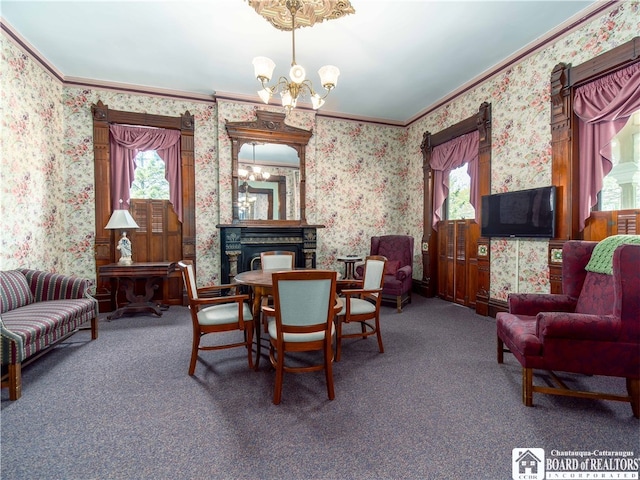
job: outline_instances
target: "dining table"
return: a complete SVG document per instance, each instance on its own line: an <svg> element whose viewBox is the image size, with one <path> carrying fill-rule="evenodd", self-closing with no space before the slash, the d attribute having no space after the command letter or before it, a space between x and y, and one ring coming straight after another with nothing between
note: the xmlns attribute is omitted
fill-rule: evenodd
<svg viewBox="0 0 640 480"><path fill-rule="evenodd" d="M238 284L247 286L251 288L253 292L252 299L252 312L254 319L260 317L260 309L263 298L267 298L272 292L272 273L284 270L280 269L266 270L251 270L239 273L235 276L233 281Z"/></svg>
<svg viewBox="0 0 640 480"><path fill-rule="evenodd" d="M286 271L286 269L267 269L263 270L251 270L238 273L234 278L232 282L240 285L244 285L251 288L253 292L251 308L255 326L255 339L257 346L257 351L255 367L257 370L260 356L261 328L261 306L264 299L272 295L273 284L272 275L276 272ZM337 272L337 278L339 281L342 277L340 272Z"/></svg>

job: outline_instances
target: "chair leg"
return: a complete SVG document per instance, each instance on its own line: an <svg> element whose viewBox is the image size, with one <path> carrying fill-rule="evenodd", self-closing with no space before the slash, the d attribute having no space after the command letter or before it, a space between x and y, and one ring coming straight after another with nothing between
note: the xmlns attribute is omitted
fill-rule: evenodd
<svg viewBox="0 0 640 480"><path fill-rule="evenodd" d="M533 394L533 369L523 367L522 372L522 393L523 401L524 405L529 407L533 406L532 398Z"/></svg>
<svg viewBox="0 0 640 480"><path fill-rule="evenodd" d="M504 346L503 342L499 336L497 338L497 363L502 364L504 361Z"/></svg>
<svg viewBox="0 0 640 480"><path fill-rule="evenodd" d="M199 349L200 335L199 331L194 331L193 336L192 347L192 351L189 369L189 376L193 376L195 372L195 368Z"/></svg>
<svg viewBox="0 0 640 480"><path fill-rule="evenodd" d="M342 332L342 317L337 317L336 334L336 349L335 360L336 362L340 361L341 352Z"/></svg>
<svg viewBox="0 0 640 480"><path fill-rule="evenodd" d="M327 387L328 397L332 401L335 397L335 393L334 388L332 366L332 351L331 347L332 339L326 340L327 345L324 354L325 372Z"/></svg>
<svg viewBox="0 0 640 480"><path fill-rule="evenodd" d="M276 376L275 381L273 403L276 405L280 404L281 400L283 383L284 363L284 352L278 351L277 353L276 372Z"/></svg>
<svg viewBox="0 0 640 480"><path fill-rule="evenodd" d="M402 312L402 297L403 296L399 295L396 297L397 301L397 312L400 313Z"/></svg>
<svg viewBox="0 0 640 480"><path fill-rule="evenodd" d="M640 379L631 379L627 378L626 381L627 392L631 398L631 405L634 418L640 418Z"/></svg>
<svg viewBox="0 0 640 480"><path fill-rule="evenodd" d="M379 315L375 318L376 332L378 343L380 353L384 353L384 349L381 336L380 326Z"/></svg>
<svg viewBox="0 0 640 480"><path fill-rule="evenodd" d="M254 364L253 355L253 334L254 326L253 322L247 322L245 325L245 332L244 332L248 357L248 362L250 370L255 368ZM255 363L258 363L259 356L258 356Z"/></svg>

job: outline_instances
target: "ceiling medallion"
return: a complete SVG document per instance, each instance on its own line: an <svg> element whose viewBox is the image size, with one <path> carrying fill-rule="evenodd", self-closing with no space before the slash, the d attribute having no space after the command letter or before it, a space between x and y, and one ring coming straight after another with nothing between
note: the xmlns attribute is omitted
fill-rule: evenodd
<svg viewBox="0 0 640 480"><path fill-rule="evenodd" d="M349 14L356 13L349 0L305 0L300 2L301 7L296 14L296 24L294 28L309 26L328 20L337 19ZM288 31L292 31L290 8L287 4L289 0L247 0L248 4L260 15L266 19L272 25L279 30Z"/></svg>

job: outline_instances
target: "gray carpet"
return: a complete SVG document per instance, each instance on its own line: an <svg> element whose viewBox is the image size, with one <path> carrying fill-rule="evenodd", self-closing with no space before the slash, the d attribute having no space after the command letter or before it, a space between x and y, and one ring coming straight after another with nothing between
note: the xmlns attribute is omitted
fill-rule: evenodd
<svg viewBox="0 0 640 480"><path fill-rule="evenodd" d="M512 479L512 448L537 448L566 450L629 450L640 456L640 423L632 417L630 404L535 395L533 409L521 404L521 368L508 353L502 366L495 361L495 319L475 315L471 310L444 301L417 297L399 315L393 308L383 307L382 326L385 354L378 354L375 338L344 342L342 359L334 368L336 400L327 400L324 373L285 374L282 404L272 405L274 374L265 356L257 373L248 369L243 349L202 353L194 378L187 375L191 337L190 315L181 307L172 307L160 318L142 315L107 322L101 316L99 340L91 342L84 330L23 371L23 398L10 403L6 389L2 391L1 474L3 479L460 479ZM583 389L600 388L624 394L624 380L564 375L569 384Z"/></svg>

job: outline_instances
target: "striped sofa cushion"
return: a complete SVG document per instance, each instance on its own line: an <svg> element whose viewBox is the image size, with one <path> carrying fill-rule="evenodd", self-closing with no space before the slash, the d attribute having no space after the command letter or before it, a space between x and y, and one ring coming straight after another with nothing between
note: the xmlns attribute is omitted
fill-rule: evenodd
<svg viewBox="0 0 640 480"><path fill-rule="evenodd" d="M33 293L35 302L63 299L83 298L88 291L90 283L88 280L78 277L30 269L21 269L20 271L25 277L30 289Z"/></svg>
<svg viewBox="0 0 640 480"><path fill-rule="evenodd" d="M21 272L13 270L11 271L0 271L0 313L3 314L8 311L30 304L34 302L34 298L26 278Z"/></svg>
<svg viewBox="0 0 640 480"><path fill-rule="evenodd" d="M17 363L37 352L42 350L77 328L84 323L92 319L95 314L95 301L89 298L70 300L53 300L45 302L36 302L2 314L2 320L4 327L14 334L22 338L23 342L23 350L20 354L16 349L11 355L22 355L22 358L4 358L6 352L3 353L3 362Z"/></svg>

